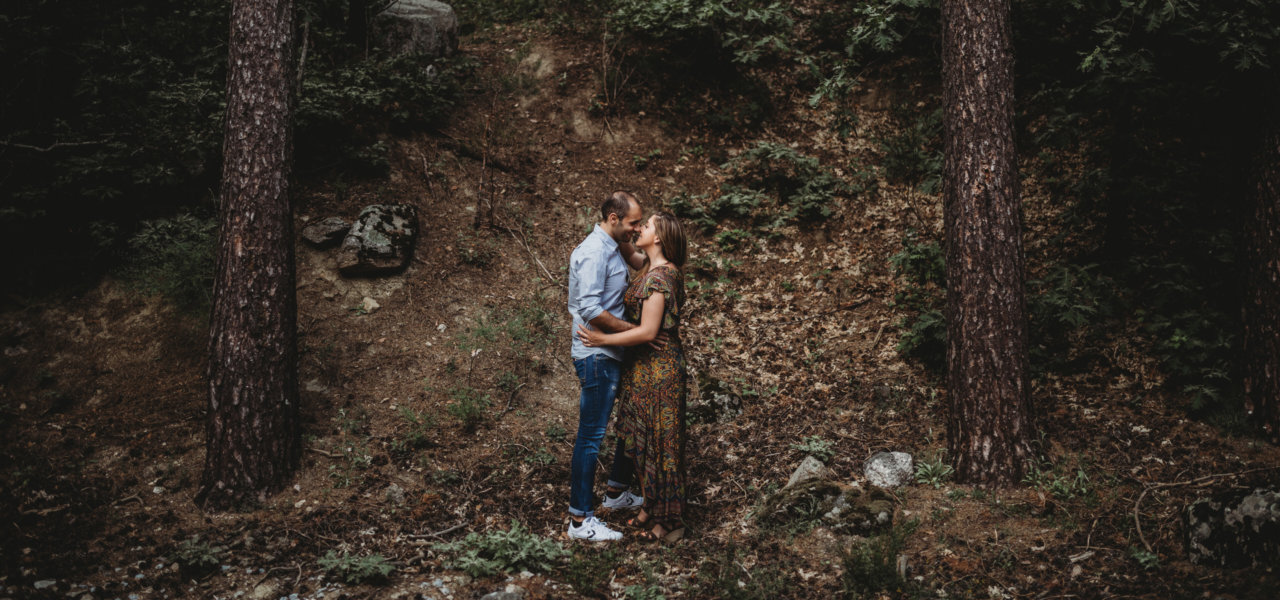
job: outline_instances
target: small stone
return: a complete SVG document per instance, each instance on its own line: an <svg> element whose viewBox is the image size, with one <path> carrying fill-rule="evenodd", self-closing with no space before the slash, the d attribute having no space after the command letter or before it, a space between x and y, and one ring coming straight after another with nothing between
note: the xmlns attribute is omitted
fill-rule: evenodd
<svg viewBox="0 0 1280 600"><path fill-rule="evenodd" d="M313 379L308 381L304 385L304 390L308 392L317 393L326 393L330 390L317 379Z"/></svg>
<svg viewBox="0 0 1280 600"><path fill-rule="evenodd" d="M827 478L830 474L829 471L821 461L812 456L807 456L796 469L791 476L787 484L784 488L789 488L799 483L810 480Z"/></svg>
<svg viewBox="0 0 1280 600"><path fill-rule="evenodd" d="M56 580L41 580L37 581L33 584L36 590L41 590L53 587L56 585Z"/></svg>
<svg viewBox="0 0 1280 600"><path fill-rule="evenodd" d="M360 306L360 310L368 315L380 308L380 304L375 300L369 297L364 297Z"/></svg>
<svg viewBox="0 0 1280 600"><path fill-rule="evenodd" d="M400 486L393 483L388 486L385 491L385 496L387 501L398 506L405 504L405 490Z"/></svg>

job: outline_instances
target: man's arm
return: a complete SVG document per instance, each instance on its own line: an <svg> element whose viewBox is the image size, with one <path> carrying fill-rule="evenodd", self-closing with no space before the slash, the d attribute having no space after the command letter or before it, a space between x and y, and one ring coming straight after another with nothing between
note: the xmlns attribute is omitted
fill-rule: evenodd
<svg viewBox="0 0 1280 600"><path fill-rule="evenodd" d="M596 317L588 321L591 326L603 331L610 333L616 333L629 330L637 326L629 322L618 318L607 311L603 311Z"/></svg>

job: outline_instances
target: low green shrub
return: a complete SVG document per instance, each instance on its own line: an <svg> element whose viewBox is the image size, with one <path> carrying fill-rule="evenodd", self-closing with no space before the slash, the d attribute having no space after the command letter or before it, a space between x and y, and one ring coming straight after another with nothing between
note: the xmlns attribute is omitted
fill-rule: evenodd
<svg viewBox="0 0 1280 600"><path fill-rule="evenodd" d="M819 436L808 436L798 443L791 444L790 448L805 454L810 455L824 463L828 463L834 456L835 452L834 443Z"/></svg>
<svg viewBox="0 0 1280 600"><path fill-rule="evenodd" d="M485 394L471 387L465 386L452 388L450 395L453 401L447 409L450 414L462 422L464 428L473 429L486 420L491 404L491 398L489 394Z"/></svg>
<svg viewBox="0 0 1280 600"><path fill-rule="evenodd" d="M914 582L901 576L897 567L897 560L903 549L906 538L917 528L919 521L914 519L904 524L896 526L886 533L856 542L852 547L842 552L841 560L844 571L841 578L843 596L850 599L873 598L886 591L908 591L919 586Z"/></svg>
<svg viewBox="0 0 1280 600"><path fill-rule="evenodd" d="M569 554L560 544L527 531L518 521L513 520L510 528L505 531L498 530L485 533L471 533L461 540L455 542L433 545L432 549L448 556L446 562L450 567L462 570L472 577L480 577L525 570L537 573L550 571Z"/></svg>
<svg viewBox="0 0 1280 600"><path fill-rule="evenodd" d="M561 571L563 579L572 586L576 593L589 597L607 597L610 583L620 562L620 557L614 549L599 550L578 547L570 558L567 564Z"/></svg>
<svg viewBox="0 0 1280 600"><path fill-rule="evenodd" d="M129 241L129 258L123 269L124 278L142 291L164 295L182 308L197 311L207 311L211 303L214 273L215 249L218 236L218 224L216 219L196 216L188 213L182 213L172 217L145 221Z"/></svg>
<svg viewBox="0 0 1280 600"><path fill-rule="evenodd" d="M331 550L318 560L319 567L329 575L349 584L366 583L380 583L385 581L395 568L387 559L379 554L364 556L352 555L345 551L340 553L335 550Z"/></svg>

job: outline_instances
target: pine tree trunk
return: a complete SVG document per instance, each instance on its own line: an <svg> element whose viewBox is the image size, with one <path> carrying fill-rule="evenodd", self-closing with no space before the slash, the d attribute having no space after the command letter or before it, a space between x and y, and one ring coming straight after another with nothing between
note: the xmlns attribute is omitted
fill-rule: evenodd
<svg viewBox="0 0 1280 600"><path fill-rule="evenodd" d="M1280 442L1280 131L1274 131L1267 138L1256 169L1254 193L1255 211L1247 230L1248 256L1243 320L1244 324L1243 353L1245 372L1244 379L1246 410L1274 444Z"/></svg>
<svg viewBox="0 0 1280 600"><path fill-rule="evenodd" d="M232 8L221 203L221 228L217 255L210 337L209 399L206 429L207 454L198 502L209 508L225 508L261 499L284 485L300 459L300 444L297 373L295 272L289 179L292 159L291 118L294 83L294 0L234 0Z"/></svg>
<svg viewBox="0 0 1280 600"><path fill-rule="evenodd" d="M357 46L362 53L367 43L368 25L368 0L349 0L348 5L347 37L349 41Z"/></svg>
<svg viewBox="0 0 1280 600"><path fill-rule="evenodd" d="M1031 418L1027 364L1027 334L1019 190L1013 130L1013 60L1010 41L1008 0L944 0L942 4L943 34L944 178L947 280L947 380L949 400L948 443L958 482L998 486L1020 481L1031 456Z"/></svg>

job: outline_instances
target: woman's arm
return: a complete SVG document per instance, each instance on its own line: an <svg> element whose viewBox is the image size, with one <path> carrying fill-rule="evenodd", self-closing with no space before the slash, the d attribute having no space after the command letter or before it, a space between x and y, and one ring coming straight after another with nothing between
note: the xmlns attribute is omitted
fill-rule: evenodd
<svg viewBox="0 0 1280 600"><path fill-rule="evenodd" d="M632 269L638 271L643 268L648 259L645 253L640 251L630 242L621 242L618 247L618 251Z"/></svg>
<svg viewBox="0 0 1280 600"><path fill-rule="evenodd" d="M642 307L640 324L635 328L619 333L608 333L579 326L578 334L584 345L588 347L607 346L633 346L651 342L658 336L665 306L665 295L661 293L652 293L644 302Z"/></svg>

